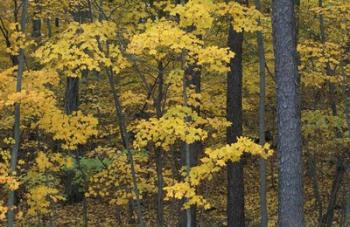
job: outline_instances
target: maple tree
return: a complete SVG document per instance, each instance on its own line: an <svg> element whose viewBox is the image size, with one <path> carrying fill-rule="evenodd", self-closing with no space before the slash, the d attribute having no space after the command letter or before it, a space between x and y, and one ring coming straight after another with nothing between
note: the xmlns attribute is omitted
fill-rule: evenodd
<svg viewBox="0 0 350 227"><path fill-rule="evenodd" d="M52 226L57 225L80 226L98 225L111 226L243 226L247 225L274 226L347 226L349 222L350 198L349 168L350 118L349 84L350 64L350 3L340 0L315 0L295 2L291 0L269 1L179 0L2 0L0 6L0 224L10 226Z"/></svg>

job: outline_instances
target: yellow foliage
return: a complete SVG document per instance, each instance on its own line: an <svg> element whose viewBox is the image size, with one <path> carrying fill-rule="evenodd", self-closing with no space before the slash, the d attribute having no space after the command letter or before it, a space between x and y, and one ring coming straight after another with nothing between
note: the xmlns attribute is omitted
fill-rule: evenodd
<svg viewBox="0 0 350 227"><path fill-rule="evenodd" d="M199 34L203 33L212 26L214 19L212 13L215 9L215 5L212 1L204 0L189 0L186 4L170 5L167 8L173 16L179 16L180 20L179 25L184 28L188 28L194 26L195 30L195 33L199 33Z"/></svg>
<svg viewBox="0 0 350 227"><path fill-rule="evenodd" d="M52 203L57 203L55 202L64 200L64 197L62 197L57 189L51 188L47 186L41 185L31 188L29 191L26 195L29 208L27 214L30 216L35 216L40 214L41 215L49 213L50 211L49 209Z"/></svg>
<svg viewBox="0 0 350 227"><path fill-rule="evenodd" d="M85 144L91 136L96 136L98 132L96 128L98 123L97 119L90 115L85 115L80 111L75 112L70 115L65 115L60 111L56 109L47 110L43 116L37 124L39 128L43 129L52 134L54 139L63 141L62 148L69 150L75 150L79 144Z"/></svg>
<svg viewBox="0 0 350 227"><path fill-rule="evenodd" d="M231 17L233 29L238 32L243 32L241 31L249 32L253 32L258 31L262 29L257 23L258 19L262 17L262 14L257 10L253 7L247 7L241 4L234 1L231 1L227 3L218 3L216 4L215 13L220 16L224 16L227 15Z"/></svg>
<svg viewBox="0 0 350 227"><path fill-rule="evenodd" d="M65 31L54 40L47 43L39 48L34 55L42 64L53 69L64 72L66 76L73 77L80 77L84 70L95 71L102 71L104 67L111 67L115 73L119 73L120 71L128 66L128 61L122 56L118 47L114 44L109 44L109 40L114 39L116 32L116 25L112 22L105 21L86 24L81 24L74 22L71 23Z"/></svg>
<svg viewBox="0 0 350 227"><path fill-rule="evenodd" d="M10 32L10 36L9 38L11 41L12 42L10 47L8 47L6 51L10 54L14 56L15 56L19 55L20 49L24 49L27 48L33 44L34 42L29 40L23 32L18 31L19 24L17 23L11 23L9 27Z"/></svg>
<svg viewBox="0 0 350 227"><path fill-rule="evenodd" d="M130 166L126 153L119 151L117 151L113 148L103 147L99 147L88 155L90 156L98 156L102 155L109 158L112 162L103 164L107 167L90 178L89 188L87 193L85 195L89 197L98 197L108 201L109 204L114 205L125 205L131 200L136 198L136 196L133 192L133 184ZM156 175L155 171L150 167L144 168L148 160L147 155L140 153L134 153L135 170L137 177L137 182L138 188L141 194L146 193L151 193L155 192L154 176ZM100 159L102 163L104 159Z"/></svg>
<svg viewBox="0 0 350 227"><path fill-rule="evenodd" d="M9 190L13 191L17 189L18 189L19 185L19 183L14 177L10 176L0 176L0 184L5 184Z"/></svg>
<svg viewBox="0 0 350 227"><path fill-rule="evenodd" d="M324 44L309 40L306 40L298 45L298 50L300 54L300 58L301 64L299 68L302 78L302 82L307 86L315 86L320 88L325 82L329 81L335 83L340 83L343 79L341 75L333 73L333 70L339 65L342 60L343 54L341 50L341 46L337 44L329 42L324 43Z"/></svg>
<svg viewBox="0 0 350 227"><path fill-rule="evenodd" d="M273 151L270 149L270 145L266 144L262 146L255 143L250 139L245 137L239 137L236 143L229 145L224 146L220 148L214 149L210 149L210 148L205 151L206 156L201 159L201 164L197 165L199 166L192 167L190 171L183 182L178 182L171 186L165 187L166 192L167 190L166 199L170 200L169 199L173 198L180 199L186 198L186 203L184 204L184 208L187 208L193 205L201 206L205 208L210 208L210 203L201 196L196 194L196 187L205 180L210 180L213 176L213 174L217 172L229 162L229 161L234 162L239 161L244 152L249 153L253 155L258 155L264 158L267 158L272 155Z"/></svg>

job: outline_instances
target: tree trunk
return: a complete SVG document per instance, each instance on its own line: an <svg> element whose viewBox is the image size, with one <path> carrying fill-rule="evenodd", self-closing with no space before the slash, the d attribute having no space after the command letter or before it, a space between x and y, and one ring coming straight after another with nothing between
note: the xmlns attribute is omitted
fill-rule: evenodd
<svg viewBox="0 0 350 227"><path fill-rule="evenodd" d="M161 148L156 148L156 162L157 182L157 186L158 190L157 195L157 223L159 227L163 227L164 225L163 203L163 190L164 184L163 175L162 168L163 170L162 152ZM162 102L163 96L164 74L164 70L162 62L159 62L158 67L158 96L156 99L156 112L157 118L161 118L162 116Z"/></svg>
<svg viewBox="0 0 350 227"><path fill-rule="evenodd" d="M314 154L311 154L311 151L308 151L307 155L306 153L307 163L307 171L312 183L313 192L315 199L315 209L317 209L318 215L318 223L320 227L322 223L323 210L321 194L320 193L319 183L317 177L317 172L316 159Z"/></svg>
<svg viewBox="0 0 350 227"><path fill-rule="evenodd" d="M14 131L14 135L15 143L12 150L10 164L10 174L12 174L16 171L17 161L18 154L20 150L20 141L21 137L20 124L20 103L15 103L15 116ZM22 88L22 80L24 69L25 62L24 57L24 49L21 48L19 52L18 59L17 79L16 84L16 92L21 92ZM8 227L14 227L14 210L15 192L10 190L9 194L7 207L8 206L9 210L7 214L7 219ZM26 22L28 10L28 0L22 0L22 4L21 27L21 32L25 34L26 30Z"/></svg>
<svg viewBox="0 0 350 227"><path fill-rule="evenodd" d="M42 37L41 36L41 19L39 18L34 18L32 21L32 32L31 36L34 38Z"/></svg>
<svg viewBox="0 0 350 227"><path fill-rule="evenodd" d="M191 166L191 155L190 144L186 143L184 145L184 155L186 171L187 176L189 175ZM188 105L187 87L188 85L188 77L187 72L185 72L183 78L183 89L182 93L183 97L183 104L186 108ZM182 220L181 226L193 227L192 226L193 219L192 215L191 208L185 210L186 218ZM185 121L187 122L191 120L189 117L190 116L185 116Z"/></svg>
<svg viewBox="0 0 350 227"><path fill-rule="evenodd" d="M235 57L230 60L230 70L227 75L227 120L233 124L227 130L227 143L229 144L237 142L237 137L242 135L242 75L243 77L242 68L242 59L243 33L239 33L234 30L232 24L229 25L228 44L231 51L235 52ZM229 227L245 227L244 197L243 163L242 161L232 163L230 160L227 164L227 177L228 181L227 190L227 221Z"/></svg>
<svg viewBox="0 0 350 227"><path fill-rule="evenodd" d="M65 93L64 102L65 114L70 115L75 111L77 111L79 106L79 78L77 77L66 77L66 82ZM79 191L79 186L72 181L74 181L75 171L73 170L67 170L66 175L64 179L65 191L66 196L67 194L67 202L71 203L80 202L83 200L83 193ZM80 161L77 158L76 161ZM74 151L77 152L79 151Z"/></svg>
<svg viewBox="0 0 350 227"><path fill-rule="evenodd" d="M341 155L336 154L336 172L333 180L331 192L327 209L326 215L322 225L328 227L332 226L334 215L334 211L336 203L337 194L341 186L343 179L345 171L344 161ZM338 116L337 105L335 100L336 92L336 87L332 82L328 82L329 88L329 103L331 111L333 116ZM326 37L324 23L324 19L322 14L320 14L319 18L320 34L321 42L324 44L326 41ZM327 61L326 66L326 74L331 77L333 74L330 64ZM335 133L337 138L341 137L340 136L340 132L336 129ZM322 8L323 6L323 0L319 0L319 7Z"/></svg>
<svg viewBox="0 0 350 227"><path fill-rule="evenodd" d="M350 204L350 178L349 180L350 172L350 167L348 166L345 171L346 171L346 174L347 178L345 185L344 183L345 191L345 197L343 203L343 208L342 223L342 227L346 227L349 226L349 222ZM345 116L349 133L350 133L350 115L349 113L350 109L349 107L350 105L348 97L349 97L349 88L348 88L343 84L342 88L344 107Z"/></svg>
<svg viewBox="0 0 350 227"><path fill-rule="evenodd" d="M350 205L350 190L348 185L347 188L348 186L347 190L349 191L346 192L344 204L343 208L342 223L342 227L348 227L349 225L349 221Z"/></svg>
<svg viewBox="0 0 350 227"><path fill-rule="evenodd" d="M37 38L41 36L41 19L38 17L37 17L41 10L40 7L41 9L40 5L35 5L34 13L32 21L32 32L31 36L34 38ZM35 0L34 3L37 4L39 3L38 0Z"/></svg>
<svg viewBox="0 0 350 227"><path fill-rule="evenodd" d="M70 77L68 74L66 80L65 96L64 100L65 114L69 115L78 110L79 106L79 87L80 81L79 77ZM67 201L70 202L80 202L84 200L84 192L81 192L78 184L74 183L75 171L73 170L68 170L66 173L66 178L64 179L65 185L65 192L68 198ZM89 22L90 15L87 10L80 9L77 11L71 12L75 22L84 23ZM75 155L76 162L78 162L80 158L80 148L79 145L76 151L73 151L78 155ZM88 75L88 71L83 71L81 76L84 77ZM84 217L87 214L83 214Z"/></svg>
<svg viewBox="0 0 350 227"><path fill-rule="evenodd" d="M127 131L127 127L121 103L118 95L116 91L112 68L108 68L107 73L114 101L120 132L122 141L125 149L126 149L128 157L128 161L130 165L132 178L133 190L134 193L136 197L136 208L137 214L139 221L141 227L145 226L143 214L140 197L140 194L137 183L137 177L135 169L135 165L129 141L129 136Z"/></svg>
<svg viewBox="0 0 350 227"><path fill-rule="evenodd" d="M45 19L48 33L48 37L51 38L52 37L52 33L51 20L48 18Z"/></svg>
<svg viewBox="0 0 350 227"><path fill-rule="evenodd" d="M72 114L73 112L78 110L79 104L79 78L77 77L67 77L66 80L65 97L64 101L65 109L65 113L68 115Z"/></svg>
<svg viewBox="0 0 350 227"><path fill-rule="evenodd" d="M294 0L274 0L272 7L273 40L275 55L275 72L277 84L277 100L278 122L278 141L279 175L279 193L278 198L279 202L278 211L278 226L285 227L304 226L303 194L302 167L301 123L300 99L299 84L300 84L297 66L296 35L296 30L294 10Z"/></svg>
<svg viewBox="0 0 350 227"><path fill-rule="evenodd" d="M190 145L190 163L191 167L196 166L198 163L198 157L202 151L202 145L201 141L197 141L191 144ZM199 71L193 71L192 69L192 73L191 84L195 86L195 91L198 95L199 94L201 90L201 72ZM197 225L197 207L193 205L190 209L191 211L191 221L192 219L191 225L192 227L196 227ZM200 114L200 108L199 107L195 108L194 108L198 115Z"/></svg>
<svg viewBox="0 0 350 227"><path fill-rule="evenodd" d="M332 186L331 192L327 209L327 211L323 224L323 226L331 227L333 222L334 213L335 205L336 207L337 195L341 185L341 183L344 177L345 171L345 167L343 161L342 162L341 158L337 158L336 166L336 170Z"/></svg>
<svg viewBox="0 0 350 227"><path fill-rule="evenodd" d="M195 63L189 66L186 70L185 74L187 75L184 82L186 87L193 85L196 93L199 94L201 90L201 72L199 69L198 65ZM189 148L188 157L185 151L184 155L183 153L183 158L185 165L189 165L190 168L198 164L198 156L202 150L202 143L199 141L189 144L189 147L185 146L185 150ZM187 210L181 212L180 225L181 227L186 226L190 223L190 226L193 227L197 226L197 208L193 205ZM199 114L200 112L200 107L193 107L191 108ZM190 220L187 219L190 218Z"/></svg>
<svg viewBox="0 0 350 227"><path fill-rule="evenodd" d="M257 34L258 53L259 59L259 75L260 79L259 108L259 144L264 145L266 140L265 135L265 76L265 66L266 62L265 58L264 37L260 30ZM260 207L260 214L261 218L260 225L262 227L267 227L268 223L268 213L266 195L267 191L266 186L266 160L260 157L259 162L259 185ZM261 11L261 4L260 0L255 0L255 3L257 10ZM260 20L258 20L258 24L261 24Z"/></svg>

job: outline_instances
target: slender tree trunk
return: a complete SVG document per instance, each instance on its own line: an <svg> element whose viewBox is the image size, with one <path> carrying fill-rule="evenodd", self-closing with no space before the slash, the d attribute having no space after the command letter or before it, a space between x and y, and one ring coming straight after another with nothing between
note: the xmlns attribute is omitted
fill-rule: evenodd
<svg viewBox="0 0 350 227"><path fill-rule="evenodd" d="M346 192L343 210L342 221L342 227L348 227L349 225L349 221L350 205L350 190L348 185L347 188L348 191Z"/></svg>
<svg viewBox="0 0 350 227"><path fill-rule="evenodd" d="M345 167L343 161L339 158L337 158L336 165L336 170L335 175L333 179L332 187L328 204L327 211L323 224L323 226L331 227L333 222L334 213L335 205L336 207L337 195L344 177L345 171Z"/></svg>
<svg viewBox="0 0 350 227"><path fill-rule="evenodd" d="M187 177L189 175L191 166L191 155L190 144L186 143L185 142L184 146L185 164ZM182 91L183 99L183 105L187 107L188 105L187 86L188 77L187 79L187 74L185 71L183 79L183 93ZM186 226L188 227L192 227L192 219L191 208L185 210L186 214ZM187 116L185 116L185 121L190 121L190 118Z"/></svg>
<svg viewBox="0 0 350 227"><path fill-rule="evenodd" d="M48 37L51 38L52 37L52 33L51 20L48 18L46 18L45 22L46 20L46 24L48 32Z"/></svg>
<svg viewBox="0 0 350 227"><path fill-rule="evenodd" d="M4 20L0 17L0 33L1 33L3 37L7 48L10 48L11 46L10 35L8 31L5 26ZM13 65L14 66L18 65L18 56L17 56L10 54L9 55L10 59Z"/></svg>
<svg viewBox="0 0 350 227"><path fill-rule="evenodd" d="M336 203L337 194L341 186L345 172L344 160L341 156L337 154L336 157L336 171L333 180L331 192L327 209L326 215L324 218L323 225L328 227L332 226L334 215L334 211ZM338 115L336 100L335 102L336 89L335 85L329 81L329 102L333 117ZM319 17L320 35L321 41L324 45L326 41L325 27L324 24L324 19L321 13ZM331 77L333 74L330 64L326 62L326 74ZM322 8L323 6L323 0L319 0L319 7ZM336 130L336 137L340 137L340 134L338 130Z"/></svg>
<svg viewBox="0 0 350 227"><path fill-rule="evenodd" d="M55 18L55 27L58 27L56 28L60 27L60 19L59 18Z"/></svg>
<svg viewBox="0 0 350 227"><path fill-rule="evenodd" d="M311 180L312 184L313 192L315 199L315 208L317 209L318 215L318 223L320 227L322 223L323 208L322 205L322 200L320 192L319 183L317 177L317 172L316 159L314 154L311 154L311 151L308 151L307 155L306 153L307 162L307 166L308 174Z"/></svg>
<svg viewBox="0 0 350 227"><path fill-rule="evenodd" d="M133 191L136 197L136 209L139 221L141 227L144 227L145 225L143 214L140 197L140 194L137 183L137 177L135 169L135 165L129 141L129 136L127 131L127 127L121 103L115 87L114 77L113 73L112 68L107 69L107 73L114 101L117 116L121 137L124 146L127 151L128 158L128 162L130 163L131 172L133 184Z"/></svg>
<svg viewBox="0 0 350 227"><path fill-rule="evenodd" d="M197 141L192 144L190 144L190 163L191 167L192 167L198 164L198 157L202 151L202 143L201 141ZM194 87L196 94L200 94L201 90L201 72L199 68L196 64L194 67L198 68L196 69L192 69L191 72L191 80L190 82ZM193 205L190 209L191 211L191 221L192 219L191 225L192 227L196 227L197 225L197 207ZM193 107L199 116L200 114L200 108L199 106L197 107Z"/></svg>
<svg viewBox="0 0 350 227"><path fill-rule="evenodd" d="M32 32L31 36L34 38L37 38L41 36L41 19L38 17L37 17L40 12L40 6L38 5L36 5L34 11L34 15L32 21ZM34 3L37 4L38 4L38 0L35 0Z"/></svg>
<svg viewBox="0 0 350 227"><path fill-rule="evenodd" d="M88 204L84 193L80 189L80 185L73 181L76 174L75 170L69 170L66 172L65 185L65 192L68 198L68 201L73 203L76 202L82 202L83 210L82 208L83 214L82 213L83 222L83 226L86 227L88 226ZM79 89L80 81L79 77L73 77L67 76L66 80L65 103L65 114L69 115L78 110L79 106ZM75 21L81 23L85 23L89 22L90 15L87 10L78 9L80 10L72 13L72 15ZM79 164L80 162L82 148L80 145L75 151L75 162ZM82 175L84 179L84 183L87 182L86 177L81 168L76 168ZM82 79L88 75L88 71L82 71L81 75ZM50 23L47 27L49 28Z"/></svg>
<svg viewBox="0 0 350 227"><path fill-rule="evenodd" d="M259 72L260 82L259 105L259 144L264 145L266 140L265 135L265 76L265 66L266 62L265 57L264 38L263 33L259 31L257 34L258 51L259 59ZM266 160L260 157L259 162L259 181L260 189L259 187L260 205L260 212L261 218L260 227L267 227L268 223L268 213L266 195L267 191L266 184ZM255 0L255 3L257 10L261 11L261 4L260 0ZM260 20L258 20L258 24L261 24Z"/></svg>
<svg viewBox="0 0 350 227"><path fill-rule="evenodd" d="M350 182L349 178L350 174L350 167L348 166L346 170L347 181L347 184L344 184L345 188L345 198L343 204L342 227L348 227L349 225L350 202ZM345 116L348 128L349 134L350 132L350 110L349 105L350 107L349 98L349 89L344 85L343 84L342 88L344 107Z"/></svg>
<svg viewBox="0 0 350 227"><path fill-rule="evenodd" d="M273 41L275 54L275 72L277 84L277 100L278 122L278 145L279 167L278 226L285 227L305 226L304 221L303 199L302 162L301 127L300 94L299 90L300 82L297 67L296 34L296 24L294 12L294 0L274 0L272 6Z"/></svg>
<svg viewBox="0 0 350 227"><path fill-rule="evenodd" d="M79 104L79 78L77 77L66 77L66 82L65 93L64 102L65 114L70 115L74 112L78 110ZM65 191L66 196L67 194L67 201L70 203L78 202L82 201L83 197L82 198L82 193L79 192L79 187L72 181L74 181L75 171L73 170L67 170L66 175L64 179ZM76 152L80 152L78 151L73 151ZM78 161L77 158L76 161ZM78 149L79 151L79 146Z"/></svg>
<svg viewBox="0 0 350 227"><path fill-rule="evenodd" d="M64 100L64 104L65 114L70 115L74 112L78 110L79 106L79 87L80 81L79 77L70 77L69 74L66 78L65 95ZM66 176L64 180L65 189L65 193L67 196L67 201L71 203L76 202L81 202L83 198L80 194L78 188L78 186L74 184L73 179L74 181L75 171L73 170L69 170L66 172ZM74 17L76 22L81 21L78 19L76 19L81 17L80 12L76 12ZM78 152L80 151L76 151L74 152ZM78 156L75 157L78 158ZM77 158L76 161L78 161Z"/></svg>
<svg viewBox="0 0 350 227"><path fill-rule="evenodd" d="M165 226L164 225L163 203L163 189L164 185L163 178L163 174L162 170L163 168L162 155L162 151L160 148L156 148L156 162L157 182L157 186L158 190L157 197L157 223L159 227ZM164 74L164 70L162 62L159 62L158 67L158 96L156 100L156 113L158 119L162 116L162 102L163 96Z"/></svg>
<svg viewBox="0 0 350 227"><path fill-rule="evenodd" d="M185 73L186 77L183 84L188 88L190 85L194 86L195 91L198 95L201 90L201 72L197 64L193 63L187 68ZM185 165L189 165L190 168L198 164L198 156L202 150L202 145L201 141L197 141L189 145L189 157L186 152L184 154L184 159ZM180 226L186 226L190 222L190 226L193 227L197 226L197 208L193 205L187 210L181 213ZM192 107L193 110L200 114L200 107ZM190 221L188 221L188 217L190 217ZM186 94L186 100L187 98L187 92ZM185 145L185 151L187 148ZM187 100L186 103L187 106Z"/></svg>
<svg viewBox="0 0 350 227"><path fill-rule="evenodd" d="M79 91L80 77L71 77L67 74L66 82L65 99L64 97L65 112L67 115L71 115L74 112L78 110L79 106ZM65 192L68 198L68 202L79 202L84 201L85 197L84 193L79 190L79 185L75 183L74 184L75 170L67 170L67 176L65 179ZM75 22L84 23L88 23L91 16L87 8L83 8L71 12L73 18ZM80 158L81 154L80 153L81 147L78 146L77 151L73 151L76 153L75 157L77 163ZM81 71L81 77L83 78L88 75L88 71ZM84 213L83 212L83 217L87 216L86 212L85 214L86 209L83 209ZM57 22L56 26L59 25L59 21L57 17ZM86 217L84 220L88 220ZM88 225L85 222L84 225Z"/></svg>
<svg viewBox="0 0 350 227"><path fill-rule="evenodd" d="M243 75L242 70L242 59L243 33L239 33L234 30L232 24L229 25L228 44L231 51L235 52L235 57L230 62L230 70L227 75L227 120L233 124L227 130L227 143L229 144L237 142L237 137L242 135L242 79ZM227 221L229 227L245 227L244 197L243 163L242 161L232 163L230 160L227 164L227 177L228 181L227 190Z"/></svg>
<svg viewBox="0 0 350 227"><path fill-rule="evenodd" d="M15 113L14 134L15 144L14 144L11 155L10 168L10 176L16 171L17 161L18 154L20 150L20 141L21 137L20 124L20 103L15 103ZM23 75L25 62L24 57L24 49L20 49L18 57L18 67L17 71L16 92L21 92L22 88L22 77ZM15 192L10 190L9 194L7 207L8 206L9 210L7 214L7 221L8 227L14 227L14 210ZM22 4L21 27L21 32L25 34L26 30L26 24L28 9L28 0L22 0Z"/></svg>
<svg viewBox="0 0 350 227"><path fill-rule="evenodd" d="M41 19L39 18L34 18L32 21L32 32L31 36L34 38L42 37L41 36Z"/></svg>
<svg viewBox="0 0 350 227"><path fill-rule="evenodd" d="M65 107L65 112L67 115L71 115L73 112L78 110L79 104L79 77L67 77L66 80L65 97L64 101Z"/></svg>

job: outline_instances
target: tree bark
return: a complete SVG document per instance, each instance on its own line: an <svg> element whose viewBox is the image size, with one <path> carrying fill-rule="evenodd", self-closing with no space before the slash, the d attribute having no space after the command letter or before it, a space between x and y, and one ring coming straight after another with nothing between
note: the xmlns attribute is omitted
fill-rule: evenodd
<svg viewBox="0 0 350 227"><path fill-rule="evenodd" d="M265 75L265 66L266 62L265 57L264 38L263 34L260 30L257 34L258 53L259 59L259 74L260 80L259 85L260 89L259 98L259 141L260 145L264 145L266 141L265 134ZM260 207L260 214L261 218L260 225L262 227L267 227L268 223L268 214L266 194L267 193L266 182L266 160L262 158L259 158L259 185ZM255 3L257 10L261 11L261 4L260 0L255 0ZM261 22L259 18L258 23L261 26Z"/></svg>
<svg viewBox="0 0 350 227"><path fill-rule="evenodd" d="M194 86L195 92L198 94L201 90L201 72L197 64L198 63L190 64L185 73L187 75L184 81L184 86L189 87L190 85ZM187 157L186 151L183 155L183 158L185 165L189 165L190 168L198 164L198 156L202 150L202 145L201 141L197 141L184 147L189 150ZM193 205L187 210L181 213L180 223L180 227L187 226L190 222L190 226L193 227L197 226L197 207ZM191 108L199 114L200 114L200 108L191 106ZM190 221L187 219L190 218ZM187 99L187 93L186 96Z"/></svg>
<svg viewBox="0 0 350 227"><path fill-rule="evenodd" d="M14 135L15 143L12 150L10 164L10 176L16 171L17 161L18 154L20 150L20 141L21 137L20 124L20 103L15 103L15 112ZM19 52L18 59L18 63L16 87L16 92L21 92L22 88L22 80L24 69L25 62L24 49L21 48ZM15 192L10 190L9 194L7 207L8 206L9 210L7 214L7 221L8 227L14 227L14 210ZM26 30L26 24L28 9L28 0L22 0L22 4L21 27L21 32L25 34Z"/></svg>
<svg viewBox="0 0 350 227"><path fill-rule="evenodd" d="M318 223L320 227L322 224L323 209L322 204L322 200L320 192L319 183L317 177L317 172L316 159L314 154L312 153L311 155L311 151L308 151L307 155L306 153L307 163L307 171L312 183L313 192L315 199L315 209L317 209L318 215Z"/></svg>
<svg viewBox="0 0 350 227"><path fill-rule="evenodd" d="M185 167L187 176L189 175L191 166L191 155L190 144L186 143L184 143L184 151ZM188 77L188 76L186 72L185 71L183 78L182 85L183 83L183 89L182 93L183 99L183 104L186 108L188 105L188 100L187 89L188 83L187 85ZM186 218L184 219L185 221L186 222L181 225L185 224L186 227L192 227L192 218L191 208L185 210ZM190 116L185 116L185 119L183 119L187 122L191 120L189 117Z"/></svg>
<svg viewBox="0 0 350 227"><path fill-rule="evenodd" d="M73 112L78 111L79 105L79 91L80 77L71 77L67 74L64 102L65 113L70 116ZM79 186L72 181L74 181L75 171L73 170L67 170L67 175L64 181L65 183L65 192L68 198L67 201L70 202L82 202L85 198L84 193L79 190ZM84 9L80 9L71 13L75 22L84 23L89 22L90 15L88 11ZM80 158L80 147L78 147L76 151L75 157L77 163ZM84 71L81 73L81 77L86 77L89 71Z"/></svg>
<svg viewBox="0 0 350 227"><path fill-rule="evenodd" d="M347 189L348 191L346 192L345 199L343 208L342 227L348 227L349 225L349 221L350 205L350 194L349 185Z"/></svg>
<svg viewBox="0 0 350 227"><path fill-rule="evenodd" d="M158 190L157 195L157 223L159 227L160 227L164 226L164 222L163 193L164 182L163 177L163 171L162 173L163 168L162 153L163 152L160 148L156 148L156 162L157 182L157 186ZM157 118L161 118L162 116L162 104L163 96L164 74L164 68L162 62L158 62L158 96L155 101Z"/></svg>
<svg viewBox="0 0 350 227"><path fill-rule="evenodd" d="M31 36L34 38L37 38L41 36L41 19L38 17L36 16L41 12L40 7L39 5L35 5L34 13L32 21L32 32ZM34 3L34 4L38 4L39 3L38 0L35 0Z"/></svg>
<svg viewBox="0 0 350 227"><path fill-rule="evenodd" d="M137 177L135 169L135 165L129 141L129 136L127 131L127 127L124 114L123 112L121 103L118 95L116 91L112 68L108 68L107 73L113 97L118 121L121 137L124 147L127 151L128 159L129 165L130 163L131 173L132 177L133 191L136 197L136 210L139 221L141 227L144 227L145 225L142 208L141 203L140 194L137 183Z"/></svg>
<svg viewBox="0 0 350 227"><path fill-rule="evenodd" d="M202 148L202 143L201 141L197 141L192 144L190 144L190 163L191 167L196 166L198 163L198 157L202 152L203 146ZM196 69L192 69L191 72L191 79L190 83L194 86L195 92L200 95L201 89L201 72L197 65L193 66L198 68ZM190 209L191 211L191 217L192 222L190 226L195 227L197 226L197 207L193 205ZM193 108L197 113L199 116L200 112L200 107L193 107Z"/></svg>
<svg viewBox="0 0 350 227"><path fill-rule="evenodd" d="M228 127L227 132L227 144L235 143L238 137L242 135L242 79L243 75L242 70L242 59L243 33L239 33L234 30L232 24L230 23L228 35L228 45L231 51L235 52L235 57L230 60L230 70L227 75L227 120L232 123L232 126ZM243 163L242 161L233 163L230 160L227 164L227 177L228 181L227 190L227 222L229 227L245 227L244 197Z"/></svg>
<svg viewBox="0 0 350 227"><path fill-rule="evenodd" d="M305 226L304 221L303 199L302 162L301 127L300 95L299 88L300 84L297 66L296 35L296 24L294 12L294 0L273 0L272 9L272 18L273 40L275 55L275 72L277 84L278 139L279 172L278 217L278 225L282 227Z"/></svg>
<svg viewBox="0 0 350 227"><path fill-rule="evenodd" d="M51 20L48 18L45 19L48 33L48 37L51 38L52 37L52 33Z"/></svg>
<svg viewBox="0 0 350 227"><path fill-rule="evenodd" d="M332 187L326 214L323 221L322 225L328 227L332 226L334 215L334 210L336 205L336 201L337 195L342 183L344 177L345 171L345 164L343 158L340 154L336 154L336 170L335 175L333 179ZM329 90L329 98L328 96L330 108L333 116L338 116L337 104L335 100L336 92L336 86L332 82L328 82ZM322 14L319 15L320 38L322 43L325 44L326 40L326 36L324 22L324 18ZM327 61L326 66L326 74L329 76L333 76L334 73L331 68L330 64ZM340 132L336 129L335 133L337 138L341 137L340 136ZM322 8L323 6L323 0L319 0L319 7Z"/></svg>
<svg viewBox="0 0 350 227"><path fill-rule="evenodd" d="M41 19L39 18L34 18L32 21L32 32L31 36L34 38L42 37L41 36Z"/></svg>
<svg viewBox="0 0 350 227"><path fill-rule="evenodd" d="M337 199L337 195L344 177L345 172L345 168L344 163L341 159L342 158L337 158L336 165L336 170L335 175L333 179L332 187L330 195L329 201L325 218L322 226L331 227L333 223L334 211L336 204Z"/></svg>
<svg viewBox="0 0 350 227"><path fill-rule="evenodd" d="M67 77L66 80L65 97L64 102L65 108L65 112L67 115L71 115L73 112L78 110L79 104L79 77Z"/></svg>

